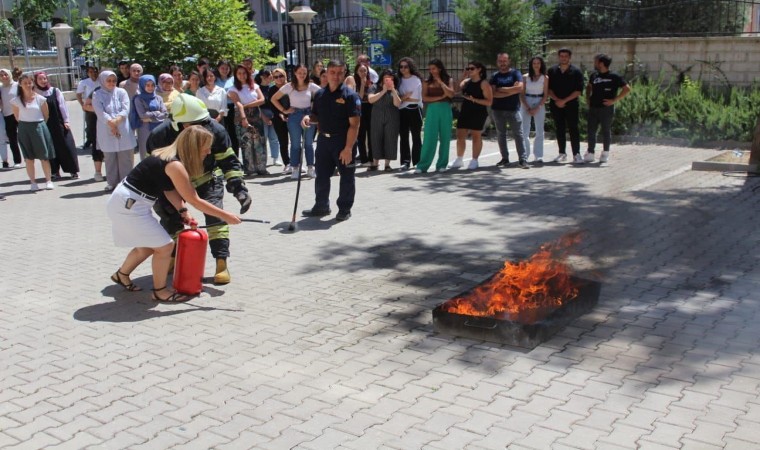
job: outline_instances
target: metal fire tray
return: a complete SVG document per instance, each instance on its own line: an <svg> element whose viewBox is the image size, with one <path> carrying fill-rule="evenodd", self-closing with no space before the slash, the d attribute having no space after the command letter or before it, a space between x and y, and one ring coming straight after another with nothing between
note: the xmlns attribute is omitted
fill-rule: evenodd
<svg viewBox="0 0 760 450"><path fill-rule="evenodd" d="M595 281L574 277L570 277L579 290L577 296L556 309L543 319L529 324L511 320L506 320L490 317L472 316L446 312L442 308L442 304L432 310L434 328L438 332L471 339L486 341L531 349L546 341L552 336L578 317L590 311L597 304L601 288L601 283ZM453 298L466 297L472 290L468 290Z"/></svg>

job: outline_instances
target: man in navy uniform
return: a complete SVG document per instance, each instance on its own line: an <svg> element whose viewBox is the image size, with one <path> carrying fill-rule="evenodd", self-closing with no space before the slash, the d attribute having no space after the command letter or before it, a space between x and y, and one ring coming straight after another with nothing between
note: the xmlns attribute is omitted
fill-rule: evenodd
<svg viewBox="0 0 760 450"><path fill-rule="evenodd" d="M321 217L331 214L329 203L330 179L337 165L340 176L340 188L337 202L338 208L336 221L344 221L350 218L355 195L355 172L353 146L356 141L360 124L361 101L357 94L343 84L345 77L345 64L336 60L330 60L327 65L328 86L317 92L314 99L311 115L303 118L302 127L309 127L312 120L317 122L319 133L317 143L316 155L315 205L309 210L303 211L303 215L309 217Z"/></svg>

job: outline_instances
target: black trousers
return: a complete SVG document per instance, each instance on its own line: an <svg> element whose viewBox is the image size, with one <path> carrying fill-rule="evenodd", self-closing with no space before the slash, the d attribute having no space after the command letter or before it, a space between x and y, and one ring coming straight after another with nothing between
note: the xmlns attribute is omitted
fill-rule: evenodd
<svg viewBox="0 0 760 450"><path fill-rule="evenodd" d="M85 116L85 147L91 145L96 148L97 116L95 112L86 111L84 112Z"/></svg>
<svg viewBox="0 0 760 450"><path fill-rule="evenodd" d="M558 108L553 100L550 104L550 109L555 125L556 136L560 154L566 154L566 132L569 132L571 147L573 155L580 154L579 114L579 104L577 100L566 104L564 108Z"/></svg>
<svg viewBox="0 0 760 450"><path fill-rule="evenodd" d="M316 179L315 184L315 203L314 208L318 210L328 210L330 205L329 197L332 176L337 166L340 176L340 185L337 205L340 211L350 211L354 203L355 193L355 167L348 167L340 162L339 155L345 145L346 135L328 137L320 133L318 137L315 158Z"/></svg>
<svg viewBox="0 0 760 450"><path fill-rule="evenodd" d="M366 102L362 103L362 107L360 125L357 142L359 158L362 164L372 161L371 135L370 128L372 108L372 104Z"/></svg>
<svg viewBox="0 0 760 450"><path fill-rule="evenodd" d="M600 125L602 131L603 151L610 151L612 132L612 123L614 115L615 107L611 106L593 107L589 108L587 124L588 144L588 153L595 153L595 148L597 140L597 133Z"/></svg>
<svg viewBox="0 0 760 450"><path fill-rule="evenodd" d="M12 114L8 116L4 116L5 122L5 126L8 142L11 148L13 159L14 164L20 164L22 161L22 157L19 146L18 141L18 123L14 115Z"/></svg>
<svg viewBox="0 0 760 450"><path fill-rule="evenodd" d="M228 106L228 112L223 121L223 124L230 138L232 147L235 152L236 156L240 157L239 146L239 142L237 137L237 133L234 121L235 115L235 107L233 103Z"/></svg>
<svg viewBox="0 0 760 450"><path fill-rule="evenodd" d="M419 163L422 144L421 136L422 124L422 112L420 108L405 108L400 110L400 150L401 164L408 164L415 165ZM411 149L409 143L409 134L411 134L412 142Z"/></svg>
<svg viewBox="0 0 760 450"><path fill-rule="evenodd" d="M278 114L276 114L272 121L279 143L280 156L285 166L290 166L290 161L289 134L287 126L287 122L281 121Z"/></svg>

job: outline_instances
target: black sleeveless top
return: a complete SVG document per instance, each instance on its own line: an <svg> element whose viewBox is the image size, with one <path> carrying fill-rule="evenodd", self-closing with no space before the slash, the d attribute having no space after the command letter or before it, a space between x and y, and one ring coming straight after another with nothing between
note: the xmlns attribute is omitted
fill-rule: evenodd
<svg viewBox="0 0 760 450"><path fill-rule="evenodd" d="M165 171L167 164L174 161L179 161L176 157L169 161L162 160L156 156L148 156L137 165L127 176L125 181L133 187L145 194L155 197L159 197L165 191L170 191L175 189L174 185Z"/></svg>
<svg viewBox="0 0 760 450"><path fill-rule="evenodd" d="M484 99L485 97L480 83L484 80L479 80L476 82L469 80L464 86L462 90L463 95L467 96L471 96L477 99Z"/></svg>

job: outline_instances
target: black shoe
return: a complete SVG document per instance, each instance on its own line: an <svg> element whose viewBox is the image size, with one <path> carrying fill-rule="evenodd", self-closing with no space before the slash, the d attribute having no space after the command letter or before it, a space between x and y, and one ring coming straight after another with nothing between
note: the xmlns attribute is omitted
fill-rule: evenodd
<svg viewBox="0 0 760 450"><path fill-rule="evenodd" d="M327 216L331 214L331 210L329 209L321 209L313 208L311 209L302 211L302 215L306 217L322 217Z"/></svg>
<svg viewBox="0 0 760 450"><path fill-rule="evenodd" d="M402 171L406 171L410 169L410 165L409 163L405 163L401 165L400 170Z"/></svg>
<svg viewBox="0 0 760 450"><path fill-rule="evenodd" d="M346 211L340 210L336 215L336 220L339 221L344 221L348 220L351 216L351 212L350 211Z"/></svg>
<svg viewBox="0 0 760 450"><path fill-rule="evenodd" d="M507 167L509 164L509 160L504 158L503 158L495 165L498 167Z"/></svg>
<svg viewBox="0 0 760 450"><path fill-rule="evenodd" d="M3 168L9 168L10 166L11 165L7 162L3 162L2 165Z"/></svg>
<svg viewBox="0 0 760 450"><path fill-rule="evenodd" d="M527 162L523 160L518 163L519 167L523 169L530 169L530 167Z"/></svg>

